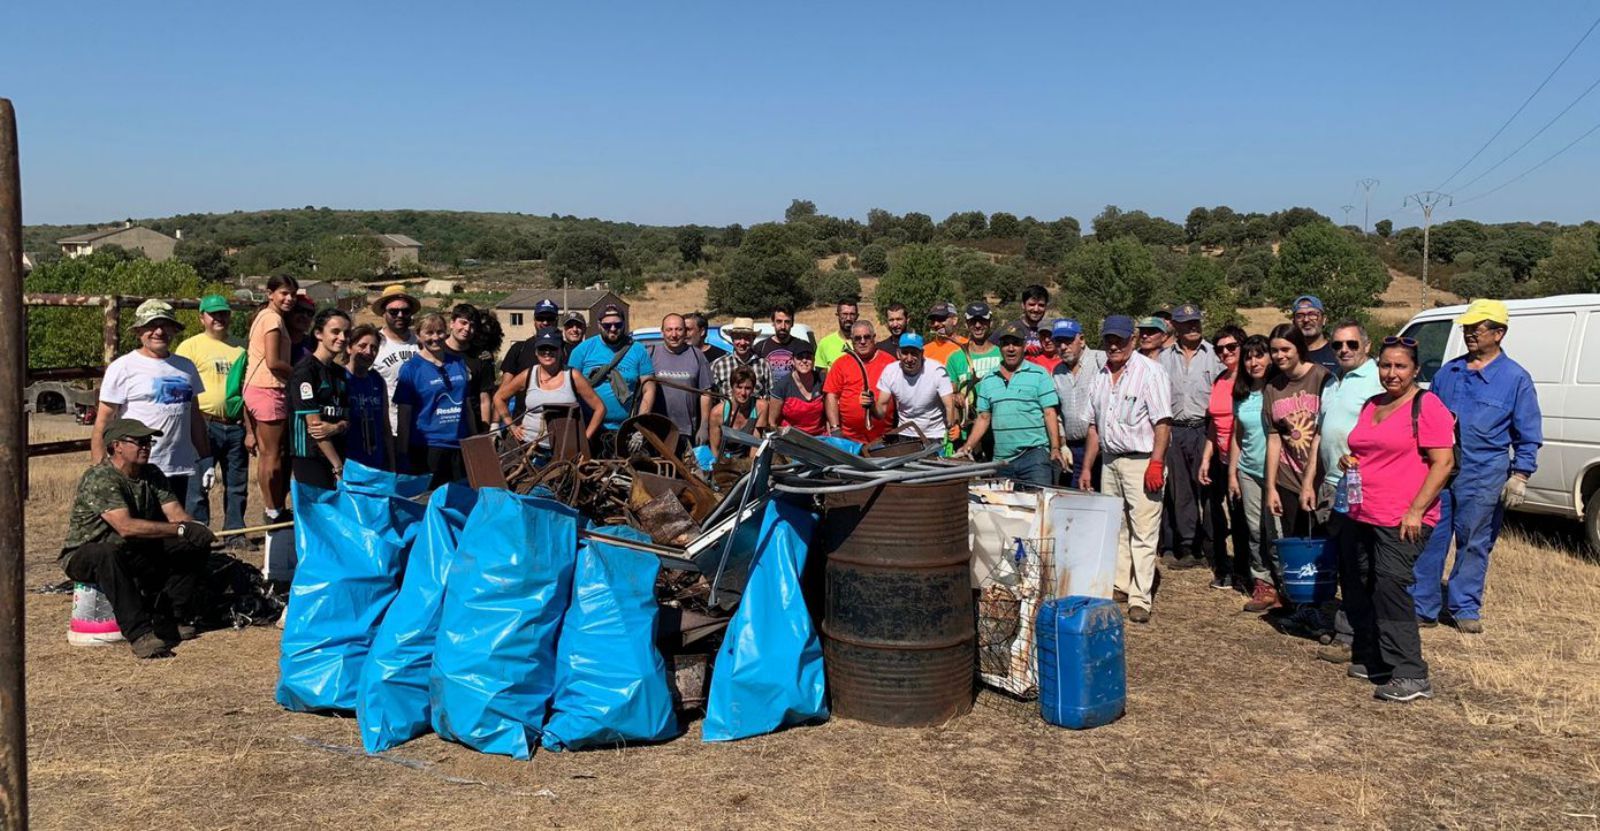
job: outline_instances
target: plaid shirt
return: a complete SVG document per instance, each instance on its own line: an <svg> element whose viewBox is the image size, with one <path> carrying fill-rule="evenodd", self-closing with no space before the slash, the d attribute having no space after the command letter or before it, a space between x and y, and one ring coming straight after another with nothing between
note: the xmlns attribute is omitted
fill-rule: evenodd
<svg viewBox="0 0 1600 831"><path fill-rule="evenodd" d="M713 361L710 368L714 390L722 395L731 397L731 377L736 368L743 366L749 367L754 373L756 378L755 398L760 399L772 398L773 392L773 378L771 364L752 350L749 360L741 360L736 353L730 353Z"/></svg>

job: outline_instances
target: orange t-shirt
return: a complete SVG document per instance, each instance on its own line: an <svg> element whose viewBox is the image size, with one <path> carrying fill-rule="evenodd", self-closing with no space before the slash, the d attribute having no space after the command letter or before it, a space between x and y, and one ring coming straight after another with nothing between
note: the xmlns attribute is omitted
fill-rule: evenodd
<svg viewBox="0 0 1600 831"><path fill-rule="evenodd" d="M947 366L951 355L960 350L962 345L966 343L966 338L959 337L941 341L936 340L932 337L928 338L924 348L924 356Z"/></svg>
<svg viewBox="0 0 1600 831"><path fill-rule="evenodd" d="M280 345L284 362L288 360L289 333L286 322L282 314L269 305L259 310L252 321L247 344L248 363L246 368L245 385L249 387L282 389L285 385L285 380L279 378L264 366L266 355L266 335L275 329L281 333Z"/></svg>
<svg viewBox="0 0 1600 831"><path fill-rule="evenodd" d="M824 392L838 395L841 429L845 437L866 444L874 443L884 435L889 426L889 419L873 418L870 431L866 423L866 409L860 405L860 394L867 389L876 389L880 376L885 368L897 360L886 351L877 349L872 359L866 362L866 377L863 379L862 364L850 351L836 359L828 370L823 386Z"/></svg>

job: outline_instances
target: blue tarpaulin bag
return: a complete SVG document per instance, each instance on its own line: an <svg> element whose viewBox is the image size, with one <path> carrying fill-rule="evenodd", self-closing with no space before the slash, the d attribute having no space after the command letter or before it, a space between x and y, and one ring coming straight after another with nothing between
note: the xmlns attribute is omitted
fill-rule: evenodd
<svg viewBox="0 0 1600 831"><path fill-rule="evenodd" d="M817 516L802 506L775 498L766 508L758 538L754 564L738 609L731 619L712 671L706 716L701 731L706 742L733 740L768 733L785 726L825 720L828 714L821 643L801 593L800 578Z"/></svg>
<svg viewBox="0 0 1600 831"><path fill-rule="evenodd" d="M286 709L352 711L357 706L359 677L375 631L399 589L407 553L425 508L411 499L427 490L428 477L386 473L349 461L337 490L325 490L293 481L296 549L299 561L292 584L281 643L280 676L275 698Z"/></svg>
<svg viewBox="0 0 1600 831"><path fill-rule="evenodd" d="M483 752L530 760L544 725L555 682L557 635L570 597L577 542L576 511L555 501L494 488L482 489L459 539L447 577L429 684L430 717L436 734Z"/></svg>
<svg viewBox="0 0 1600 831"><path fill-rule="evenodd" d="M656 556L608 543L586 540L578 551L571 601L558 640L556 692L541 743L546 750L560 750L666 740L680 733L664 661L656 646L659 610L654 587L661 563ZM604 526L602 533L650 544L649 534L624 526Z"/></svg>
<svg viewBox="0 0 1600 831"><path fill-rule="evenodd" d="M479 495L476 490L461 483L451 483L433 492L408 557L402 586L377 631L361 673L357 710L357 719L364 748L373 754L389 749L430 731L429 680L446 579L458 540Z"/></svg>

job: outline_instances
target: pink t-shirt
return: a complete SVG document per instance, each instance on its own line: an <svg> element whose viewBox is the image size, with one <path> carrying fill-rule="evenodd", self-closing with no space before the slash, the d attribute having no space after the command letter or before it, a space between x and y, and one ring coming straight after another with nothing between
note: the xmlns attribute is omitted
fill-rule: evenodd
<svg viewBox="0 0 1600 831"><path fill-rule="evenodd" d="M1376 405L1370 402L1363 406L1355 426L1349 435L1350 453L1359 459L1363 497L1361 503L1351 506L1349 518L1380 527L1397 527L1421 488L1429 469L1418 448L1451 448L1454 443L1454 418L1438 397L1418 391L1423 398L1415 440L1412 435L1411 402L1403 403L1379 424L1374 421ZM1423 523L1431 527L1438 523L1440 508L1437 498L1424 514Z"/></svg>
<svg viewBox="0 0 1600 831"><path fill-rule="evenodd" d="M1214 444L1214 454L1225 464L1227 463L1234 423L1233 400L1234 383L1235 375L1215 381L1208 399L1207 413L1209 417L1210 437Z"/></svg>

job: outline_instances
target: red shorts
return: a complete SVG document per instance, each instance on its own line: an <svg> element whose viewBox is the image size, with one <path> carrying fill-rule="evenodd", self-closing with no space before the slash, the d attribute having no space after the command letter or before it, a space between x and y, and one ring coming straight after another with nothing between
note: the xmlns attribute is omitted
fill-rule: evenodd
<svg viewBox="0 0 1600 831"><path fill-rule="evenodd" d="M243 393L244 403L253 419L259 422L274 422L286 420L288 416L287 394L283 388L256 387L246 386Z"/></svg>

